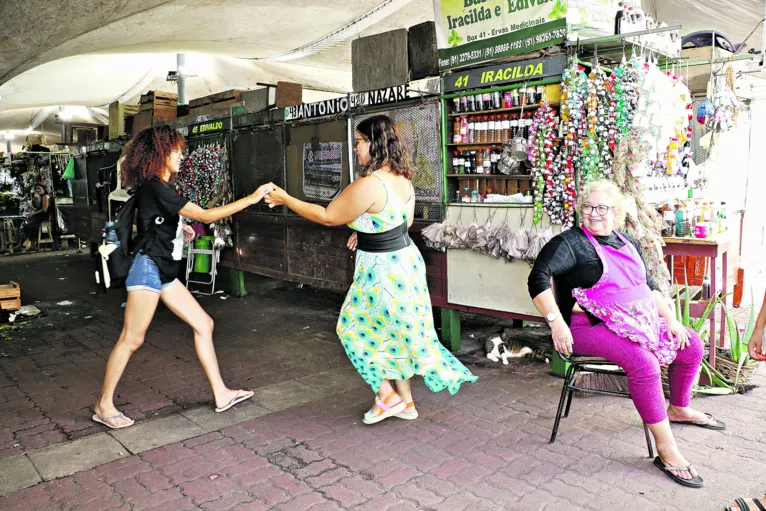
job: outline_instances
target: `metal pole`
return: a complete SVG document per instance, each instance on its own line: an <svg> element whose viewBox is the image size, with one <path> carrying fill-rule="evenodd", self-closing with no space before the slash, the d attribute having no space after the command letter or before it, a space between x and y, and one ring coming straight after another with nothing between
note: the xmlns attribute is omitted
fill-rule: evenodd
<svg viewBox="0 0 766 511"><path fill-rule="evenodd" d="M61 115L65 110L63 106L59 106L59 112L60 116L59 118L62 122L60 130L61 130L60 137L61 137L61 141L62 145L67 143L67 139L66 135L67 131L67 126L66 121L68 120L64 118Z"/></svg>
<svg viewBox="0 0 766 511"><path fill-rule="evenodd" d="M178 105L187 105L186 94L186 84L184 72L186 71L185 66L185 54L177 54L177 81Z"/></svg>
<svg viewBox="0 0 766 511"><path fill-rule="evenodd" d="M8 156L11 157L12 150L11 147L11 139L8 137L6 137L6 147Z"/></svg>

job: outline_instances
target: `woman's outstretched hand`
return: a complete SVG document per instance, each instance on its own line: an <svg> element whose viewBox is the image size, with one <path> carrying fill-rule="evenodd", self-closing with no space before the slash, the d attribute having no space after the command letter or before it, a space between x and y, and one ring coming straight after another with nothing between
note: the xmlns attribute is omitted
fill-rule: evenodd
<svg viewBox="0 0 766 511"><path fill-rule="evenodd" d="M272 191L267 194L265 200L271 209L272 208L283 205L285 204L287 199L289 196L284 190L277 186L272 183L268 183L272 187Z"/></svg>
<svg viewBox="0 0 766 511"><path fill-rule="evenodd" d="M265 195L269 194L273 190L274 186L270 182L261 186L254 192L248 196L249 201L251 205L254 205L261 201Z"/></svg>

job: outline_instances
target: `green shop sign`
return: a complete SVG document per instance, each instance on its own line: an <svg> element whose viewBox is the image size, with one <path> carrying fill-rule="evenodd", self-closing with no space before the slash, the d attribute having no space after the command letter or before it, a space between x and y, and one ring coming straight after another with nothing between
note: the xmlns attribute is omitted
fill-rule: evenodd
<svg viewBox="0 0 766 511"><path fill-rule="evenodd" d="M189 136L196 136L209 134L229 130L231 126L231 119L228 117L220 119L191 125L189 128Z"/></svg>
<svg viewBox="0 0 766 511"><path fill-rule="evenodd" d="M442 89L443 93L450 93L468 89L485 88L517 82L538 80L547 77L561 75L566 68L566 55L562 54L548 57L526 60L488 67L474 69L467 71L455 73L444 77Z"/></svg>
<svg viewBox="0 0 766 511"><path fill-rule="evenodd" d="M566 37L566 26L567 0L433 0L436 20L439 66L442 71L521 54L564 42Z"/></svg>

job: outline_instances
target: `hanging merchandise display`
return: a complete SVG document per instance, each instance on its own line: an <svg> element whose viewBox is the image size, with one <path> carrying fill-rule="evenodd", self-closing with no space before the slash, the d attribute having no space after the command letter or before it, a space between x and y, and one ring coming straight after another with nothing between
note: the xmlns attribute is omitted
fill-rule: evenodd
<svg viewBox="0 0 766 511"><path fill-rule="evenodd" d="M233 202L233 195L231 187L228 154L225 145L217 143L202 143L185 156L178 173L177 182L178 187L183 196L190 201L206 209L223 205ZM217 248L233 246L232 237L231 218L229 217L210 224L215 238L215 244Z"/></svg>
<svg viewBox="0 0 766 511"><path fill-rule="evenodd" d="M479 225L475 218L470 226L463 225L461 209L455 225L445 222L431 224L422 231L421 235L427 247L431 249L444 252L448 249L453 250L458 249L475 251L499 259L503 259L507 262L518 260L526 261L531 264L535 261L542 248L554 235L550 225L540 230L536 227L531 232L524 228L526 213L522 217L519 230L513 230L508 224L507 209L505 219L500 225L493 227L492 225L496 212L491 213L483 225Z"/></svg>
<svg viewBox="0 0 766 511"><path fill-rule="evenodd" d="M729 63L723 76L715 76L712 80L710 86L710 93L698 110L696 122L703 125L710 131L700 139L701 146L711 152L715 143L716 135L730 130L736 126L740 103L734 91L736 90L734 69Z"/></svg>
<svg viewBox="0 0 766 511"><path fill-rule="evenodd" d="M538 224L543 218L543 212L547 213L551 218L551 222L558 224L564 223L564 190L561 185L565 182L561 170L561 162L559 154L559 147L554 145L558 134L559 118L555 110L547 105L543 105L536 111L532 121L528 142L528 158L532 168L533 195L534 199L534 224Z"/></svg>
<svg viewBox="0 0 766 511"><path fill-rule="evenodd" d="M564 201L564 228L571 228L574 224L576 192L576 172L581 168L582 148L582 141L585 134L585 120L584 110L587 87L587 78L582 67L575 64L562 74L562 101L561 116L564 141L560 163L566 186Z"/></svg>
<svg viewBox="0 0 766 511"><path fill-rule="evenodd" d="M613 180L626 198L626 208L625 229L628 234L638 241L642 249L648 268L663 294L667 295L670 290L670 274L662 256L662 241L661 232L663 220L644 197L644 187L636 174L641 174L646 158L648 148L645 142L639 137L633 135L622 137L616 151Z"/></svg>

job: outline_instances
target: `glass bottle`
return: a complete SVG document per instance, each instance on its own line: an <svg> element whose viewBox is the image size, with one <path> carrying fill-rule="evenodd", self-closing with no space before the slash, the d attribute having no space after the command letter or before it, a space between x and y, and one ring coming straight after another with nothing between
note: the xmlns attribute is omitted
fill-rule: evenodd
<svg viewBox="0 0 766 511"><path fill-rule="evenodd" d="M483 174L483 170L484 158L483 152L481 148L479 148L479 149L476 153L476 173L479 174Z"/></svg>
<svg viewBox="0 0 766 511"><path fill-rule="evenodd" d="M491 167L492 163L490 151L489 147L485 147L483 150L483 157L482 155L483 163L483 174L488 175L491 173Z"/></svg>
<svg viewBox="0 0 766 511"><path fill-rule="evenodd" d="M486 106L484 103L484 96L481 94L476 94L474 97L474 101L476 109L479 112L485 110Z"/></svg>
<svg viewBox="0 0 766 511"><path fill-rule="evenodd" d="M476 139L476 118L472 116L468 118L467 127L468 125L468 138L464 143L475 143Z"/></svg>
<svg viewBox="0 0 766 511"><path fill-rule="evenodd" d="M457 117L459 118L455 118L453 126L453 143L462 143L463 130L463 126L462 117Z"/></svg>
<svg viewBox="0 0 766 511"><path fill-rule="evenodd" d="M511 108L512 106L512 95L511 91L505 91L503 97L504 102L503 103L503 108Z"/></svg>

